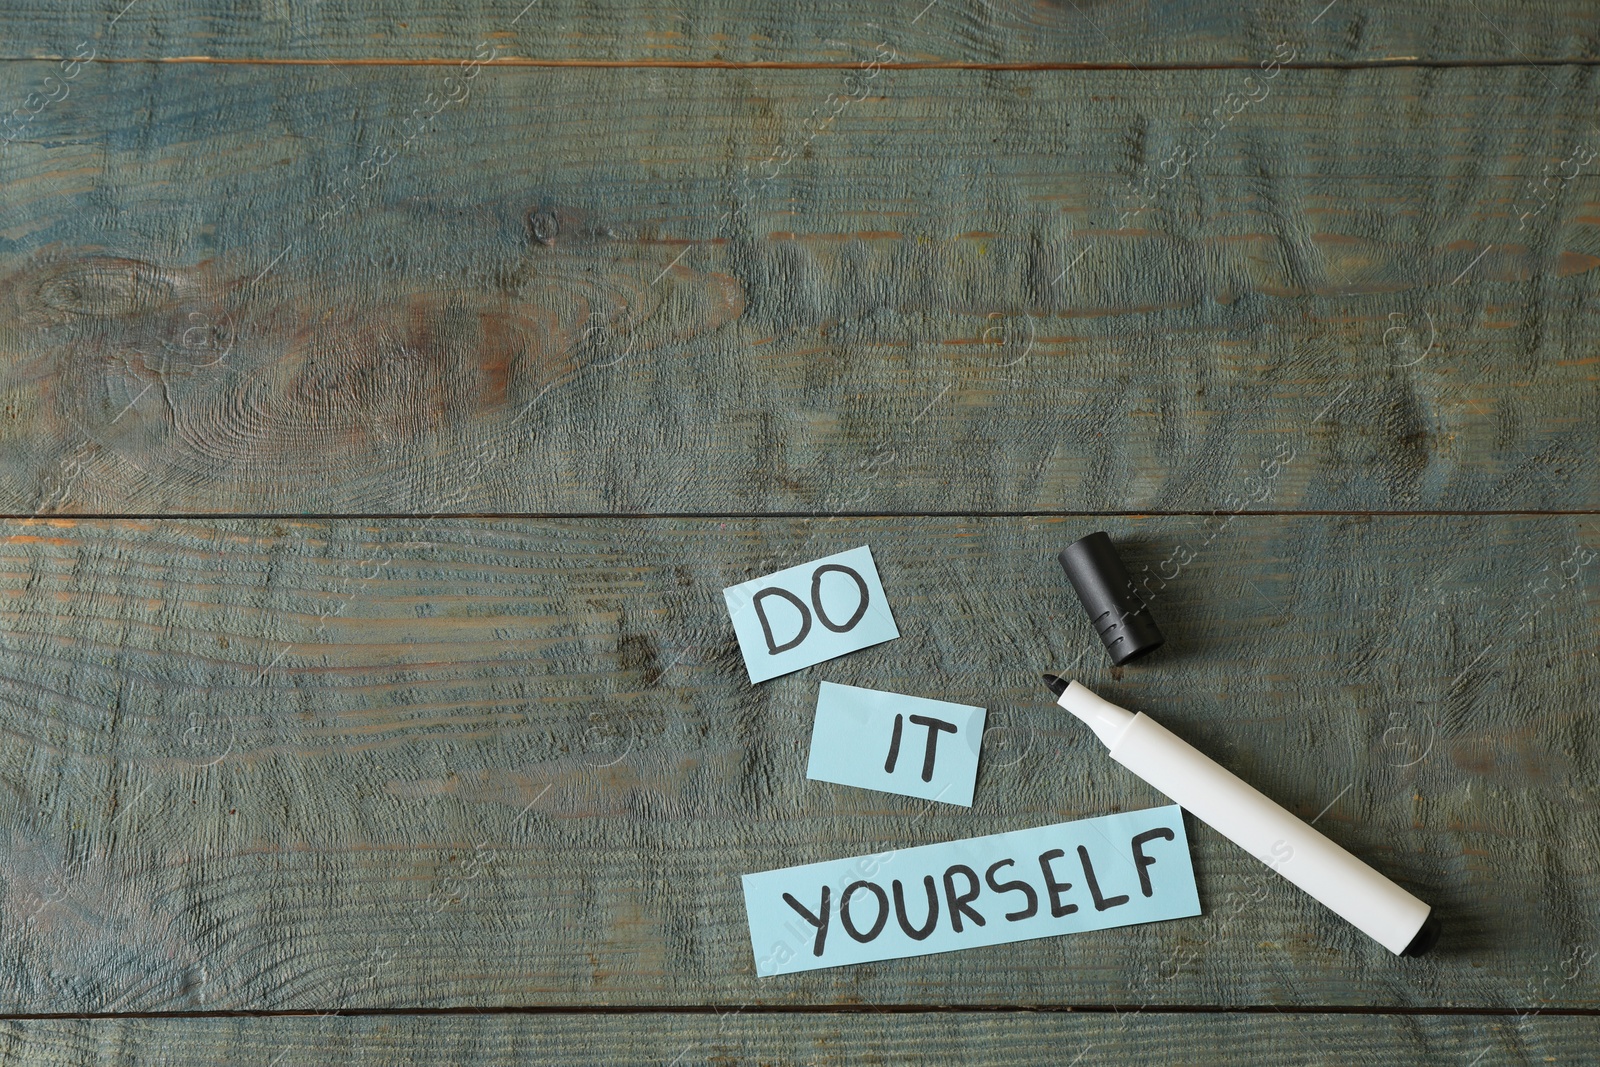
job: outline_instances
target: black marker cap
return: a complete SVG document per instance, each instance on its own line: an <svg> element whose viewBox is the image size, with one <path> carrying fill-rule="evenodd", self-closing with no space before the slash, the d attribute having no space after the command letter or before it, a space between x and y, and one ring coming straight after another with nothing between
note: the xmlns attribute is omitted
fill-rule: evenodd
<svg viewBox="0 0 1600 1067"><path fill-rule="evenodd" d="M1058 557L1088 616L1101 638L1114 664L1120 666L1161 646L1164 638L1145 603L1137 596L1133 583L1106 532L1095 532L1075 542L1060 552Z"/></svg>

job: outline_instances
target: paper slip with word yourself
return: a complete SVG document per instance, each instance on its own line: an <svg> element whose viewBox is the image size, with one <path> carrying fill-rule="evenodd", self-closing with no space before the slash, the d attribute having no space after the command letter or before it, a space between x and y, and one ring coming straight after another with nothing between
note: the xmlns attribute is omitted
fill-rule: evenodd
<svg viewBox="0 0 1600 1067"><path fill-rule="evenodd" d="M1198 915L1201 911L1180 807L1171 805L1025 830L744 875L743 888L757 975L763 977L835 966L871 962Z"/></svg>

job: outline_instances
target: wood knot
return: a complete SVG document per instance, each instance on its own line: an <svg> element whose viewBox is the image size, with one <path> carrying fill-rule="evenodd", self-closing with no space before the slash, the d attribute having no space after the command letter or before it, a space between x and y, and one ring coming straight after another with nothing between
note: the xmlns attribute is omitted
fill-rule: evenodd
<svg viewBox="0 0 1600 1067"><path fill-rule="evenodd" d="M554 211L546 209L537 209L529 214L527 222L530 235L534 241L547 246L553 246L559 231L558 219Z"/></svg>
<svg viewBox="0 0 1600 1067"><path fill-rule="evenodd" d="M39 278L36 296L39 303L55 311L84 316L103 317L125 316L149 311L169 303L174 297L178 286L174 279L150 264L134 259L114 257L96 257L66 262Z"/></svg>

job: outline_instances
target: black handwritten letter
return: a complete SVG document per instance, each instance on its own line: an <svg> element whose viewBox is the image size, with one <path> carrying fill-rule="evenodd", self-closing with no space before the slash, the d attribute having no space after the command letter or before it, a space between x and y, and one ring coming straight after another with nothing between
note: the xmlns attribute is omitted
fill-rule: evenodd
<svg viewBox="0 0 1600 1067"><path fill-rule="evenodd" d="M1155 862L1155 858L1147 856L1142 852L1141 846L1146 842L1157 839L1174 840L1176 835L1171 828L1160 827L1137 835L1132 838L1131 847L1137 869L1143 896L1148 897L1154 895L1147 868Z"/></svg>
<svg viewBox="0 0 1600 1067"><path fill-rule="evenodd" d="M790 894L786 892L782 895L784 901L796 911L805 920L817 929L813 951L814 956L820 957L823 953L830 917L830 887L824 886L821 893L820 918L809 911Z"/></svg>
<svg viewBox="0 0 1600 1067"><path fill-rule="evenodd" d="M912 724L926 727L928 731L921 777L924 782L930 782L934 768L938 733L943 732L957 733L956 724L926 716L912 714L909 719Z"/></svg>
<svg viewBox="0 0 1600 1067"><path fill-rule="evenodd" d="M769 653L774 655L798 646L809 633L811 625L811 615L803 601L788 591L777 586L760 589L752 598L751 603L761 624ZM761 605L762 598L771 596L778 596L790 602L801 614L801 626L797 635L791 640L780 645L775 644L770 623Z"/></svg>
<svg viewBox="0 0 1600 1067"><path fill-rule="evenodd" d="M990 866L986 872L985 879L990 889L997 893L1003 893L1011 891L1019 891L1026 895L1027 905L1023 910L1004 914L1007 921L1016 921L1032 917L1038 910L1038 896L1029 884L1021 880L1013 880L1006 882L996 882L996 872L1005 866L1014 866L1014 861L1010 859L1003 859Z"/></svg>
<svg viewBox="0 0 1600 1067"><path fill-rule="evenodd" d="M1056 881L1051 868L1051 861L1065 857L1065 851L1058 849L1052 849L1040 855L1039 861L1050 901L1052 917L1059 918L1077 911L1079 906L1071 903L1065 904L1061 903L1061 894L1073 888L1071 883Z"/></svg>
<svg viewBox="0 0 1600 1067"><path fill-rule="evenodd" d="M883 929L889 916L888 899L883 889L876 884L868 881L858 880L847 887L841 895L840 904L841 921L847 932L852 938L861 943L871 942ZM850 915L850 903L855 890L863 888L870 890L877 900L878 908L877 916L873 924L864 935L858 930Z"/></svg>
<svg viewBox="0 0 1600 1067"><path fill-rule="evenodd" d="M885 773L893 773L897 760L902 735L903 723L903 717L900 713L896 713L889 751L885 764Z"/></svg>
<svg viewBox="0 0 1600 1067"><path fill-rule="evenodd" d="M861 575L851 568L837 564L823 564L814 571L811 589L811 598L818 620L829 630L839 633L846 632L854 628L864 616L869 603L869 593L867 585ZM821 580L824 572L834 571L849 575L858 586L860 598L859 603L854 612L844 624L840 625L829 619L823 608L821 598Z"/></svg>
<svg viewBox="0 0 1600 1067"><path fill-rule="evenodd" d="M1102 911L1127 903L1130 897L1125 894L1107 898L1102 897L1090 860L1087 849L1079 844L1077 850L1084 872L1086 882L1089 888L1097 911Z"/></svg>
<svg viewBox="0 0 1600 1067"><path fill-rule="evenodd" d="M976 872L966 865L956 864L948 868L944 873L943 879L952 928L955 933L962 933L962 919L963 913L978 926L986 925L986 919L969 905L980 893L980 883ZM954 876L958 872L968 880L968 891L964 894L957 894L954 884Z"/></svg>
<svg viewBox="0 0 1600 1067"><path fill-rule="evenodd" d="M928 903L928 911L925 923L921 928L915 929L910 924L906 911L903 886L900 880L896 879L891 883L896 914L900 926L907 936L916 941L924 940L932 933L936 925L939 913L938 893L934 878L930 875L924 877L924 885Z"/></svg>

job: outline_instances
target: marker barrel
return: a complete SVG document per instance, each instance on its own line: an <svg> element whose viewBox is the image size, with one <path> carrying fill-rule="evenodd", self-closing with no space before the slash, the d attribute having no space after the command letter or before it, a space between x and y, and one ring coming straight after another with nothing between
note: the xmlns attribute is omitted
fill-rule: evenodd
<svg viewBox="0 0 1600 1067"><path fill-rule="evenodd" d="M1431 912L1429 907L1144 714L1138 714L1109 753L1115 759L1197 817L1396 954L1401 954L1416 941Z"/></svg>
<svg viewBox="0 0 1600 1067"><path fill-rule="evenodd" d="M1073 681L1060 695L1058 703L1087 723L1107 746L1110 756L1194 815L1396 954L1419 957L1434 945L1440 928L1429 907L1146 715L1130 713Z"/></svg>

